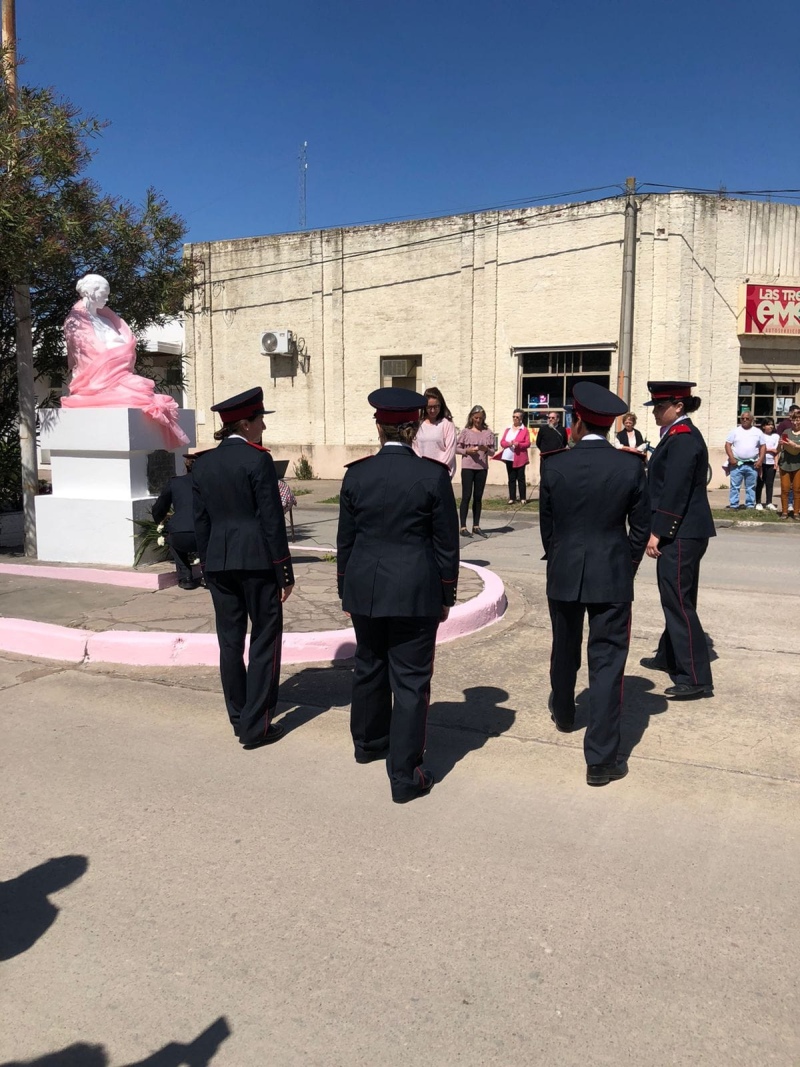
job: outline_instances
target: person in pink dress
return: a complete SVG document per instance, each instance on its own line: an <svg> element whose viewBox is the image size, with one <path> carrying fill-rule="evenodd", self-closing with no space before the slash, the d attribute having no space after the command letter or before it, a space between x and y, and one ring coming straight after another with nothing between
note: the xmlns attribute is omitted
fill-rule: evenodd
<svg viewBox="0 0 800 1067"><path fill-rule="evenodd" d="M484 408L476 404L468 414L465 427L458 436L456 450L461 457L462 495L460 509L461 537L471 536L467 527L467 520L471 498L473 498L473 524L472 535L484 538L488 537L480 527L483 494L487 478L489 456L494 452L494 434L485 422L486 417Z"/></svg>
<svg viewBox="0 0 800 1067"><path fill-rule="evenodd" d="M517 492L522 505L527 504L525 468L529 461L528 451L531 443L530 434L523 422L523 413L521 409L515 409L512 416L512 425L505 429L499 443L500 451L497 458L501 458L506 465L508 477L509 504L515 504Z"/></svg>
<svg viewBox="0 0 800 1067"><path fill-rule="evenodd" d="M68 395L61 398L62 408L111 407L139 408L160 425L167 449L186 446L189 440L178 423L178 405L172 397L155 392L154 380L134 373L136 354L136 338L126 322L105 306L110 292L109 283L97 274L87 274L75 286L81 298L73 307L64 324L69 369L72 373Z"/></svg>
<svg viewBox="0 0 800 1067"><path fill-rule="evenodd" d="M451 413L440 390L434 386L425 391L426 406L424 416L413 444L414 453L422 457L436 460L447 466L452 480L456 469L456 444L457 436Z"/></svg>

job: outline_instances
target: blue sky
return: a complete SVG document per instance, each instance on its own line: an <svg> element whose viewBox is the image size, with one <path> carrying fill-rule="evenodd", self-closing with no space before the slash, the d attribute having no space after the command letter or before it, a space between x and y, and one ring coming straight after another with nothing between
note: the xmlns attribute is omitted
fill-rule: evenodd
<svg viewBox="0 0 800 1067"><path fill-rule="evenodd" d="M81 109L111 123L98 141L91 173L106 191L138 202L152 184L187 221L189 241L235 238L298 229L298 149L308 141L307 224L311 229L398 217L446 214L597 187L612 188L561 199L590 199L615 193L629 175L642 182L731 190L800 188L800 145L796 116L800 84L795 6L781 0L760 8L740 0L646 5L619 0L543 3L495 0L396 0L393 4L352 0L227 1L115 0L102 5L81 0L17 0L17 27L23 82L52 85Z"/></svg>

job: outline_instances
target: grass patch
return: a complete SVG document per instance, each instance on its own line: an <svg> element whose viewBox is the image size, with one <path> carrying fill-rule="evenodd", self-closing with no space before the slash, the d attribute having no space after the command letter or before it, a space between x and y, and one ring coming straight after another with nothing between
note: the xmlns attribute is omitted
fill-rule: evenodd
<svg viewBox="0 0 800 1067"><path fill-rule="evenodd" d="M299 488L295 488L292 490L294 493L294 495L298 497L304 495L309 495L314 491L310 489Z"/></svg>
<svg viewBox="0 0 800 1067"><path fill-rule="evenodd" d="M729 510L725 508L712 508L712 515L714 519L737 521L756 521L768 523L773 523L781 521L778 516L778 512L774 512L766 510L761 511L757 511L753 508L740 508L736 510Z"/></svg>
<svg viewBox="0 0 800 1067"><path fill-rule="evenodd" d="M339 493L334 496L323 500L319 503L326 504L339 504Z"/></svg>

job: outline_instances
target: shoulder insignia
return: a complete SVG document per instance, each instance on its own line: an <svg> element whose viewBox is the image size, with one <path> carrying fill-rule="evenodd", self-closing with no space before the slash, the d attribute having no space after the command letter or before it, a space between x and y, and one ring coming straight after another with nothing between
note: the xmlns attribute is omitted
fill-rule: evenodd
<svg viewBox="0 0 800 1067"><path fill-rule="evenodd" d="M555 455L566 452L571 451L571 449L567 446L561 448L545 452L540 452L540 460L543 460Z"/></svg>
<svg viewBox="0 0 800 1067"><path fill-rule="evenodd" d="M667 436L672 436L678 434L691 433L691 427L684 423L679 423L674 426L668 431Z"/></svg>
<svg viewBox="0 0 800 1067"><path fill-rule="evenodd" d="M247 444L256 449L262 452L270 453L270 449L262 445L252 442L247 441Z"/></svg>
<svg viewBox="0 0 800 1067"><path fill-rule="evenodd" d="M367 455L349 462L344 465L346 469L363 462L368 459L374 458L374 455Z"/></svg>
<svg viewBox="0 0 800 1067"><path fill-rule="evenodd" d="M638 457L641 461L646 461L646 454L636 449L625 446L616 449L617 452L621 452L630 454Z"/></svg>

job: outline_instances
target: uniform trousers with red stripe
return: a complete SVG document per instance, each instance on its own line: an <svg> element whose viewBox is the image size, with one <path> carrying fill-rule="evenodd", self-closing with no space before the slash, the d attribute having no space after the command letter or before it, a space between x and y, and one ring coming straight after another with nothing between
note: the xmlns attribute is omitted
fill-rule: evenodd
<svg viewBox="0 0 800 1067"><path fill-rule="evenodd" d="M217 634L220 652L220 673L223 692L230 721L242 744L254 742L265 736L277 703L280 675L283 620L278 584L273 571L207 571L205 575L215 609ZM244 651L248 620L252 623L248 665L244 664Z"/></svg>
<svg viewBox="0 0 800 1067"><path fill-rule="evenodd" d="M588 614L589 630L587 646L587 660L589 680L589 721L584 740L584 751L587 765L615 764L619 755L621 717L625 667L629 648L631 603L586 603L548 599L553 635L550 668L553 713L560 724L570 726L574 721L576 680L581 661L584 618Z"/></svg>
<svg viewBox="0 0 800 1067"><path fill-rule="evenodd" d="M700 563L708 547L708 539L677 538L673 540L662 539L659 544L660 555L657 561L657 580L666 625L660 640L656 656L666 668L675 684L713 685L708 646L704 631L697 613L697 605Z"/></svg>
<svg viewBox="0 0 800 1067"><path fill-rule="evenodd" d="M420 786L420 778L416 768L421 767L425 747L427 720L438 617L375 617L353 614L352 620L357 641L351 705L351 732L356 753L379 752L389 748L387 767L393 795L402 797Z"/></svg>

